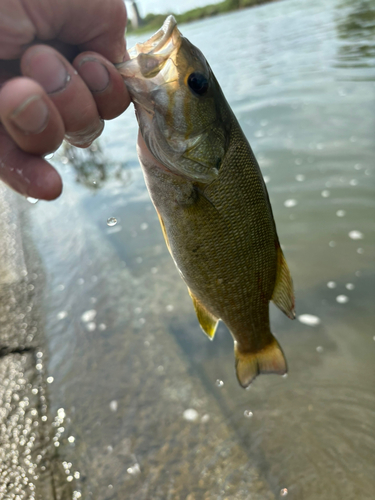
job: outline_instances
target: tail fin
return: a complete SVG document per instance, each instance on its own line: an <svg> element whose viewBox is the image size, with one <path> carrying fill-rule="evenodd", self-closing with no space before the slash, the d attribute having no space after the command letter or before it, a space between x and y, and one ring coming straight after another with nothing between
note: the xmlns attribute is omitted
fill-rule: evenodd
<svg viewBox="0 0 375 500"><path fill-rule="evenodd" d="M235 365L237 378L241 386L245 388L249 386L254 379L260 374L274 373L282 375L287 373L287 365L285 357L281 348L276 338L272 336L271 343L267 344L264 348L257 352L245 352L240 350L237 342L235 342Z"/></svg>

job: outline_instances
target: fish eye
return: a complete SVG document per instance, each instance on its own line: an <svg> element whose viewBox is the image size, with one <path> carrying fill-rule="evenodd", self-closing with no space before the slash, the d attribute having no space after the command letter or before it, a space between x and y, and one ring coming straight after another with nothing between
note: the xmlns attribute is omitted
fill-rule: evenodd
<svg viewBox="0 0 375 500"><path fill-rule="evenodd" d="M187 82L189 87L192 91L193 93L198 95L201 96L205 94L208 89L208 79L202 74L198 72L194 72L189 75Z"/></svg>

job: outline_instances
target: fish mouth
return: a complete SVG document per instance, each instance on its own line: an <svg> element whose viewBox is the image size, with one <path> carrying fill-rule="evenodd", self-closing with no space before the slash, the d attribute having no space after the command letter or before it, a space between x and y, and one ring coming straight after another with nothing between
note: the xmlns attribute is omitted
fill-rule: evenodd
<svg viewBox="0 0 375 500"><path fill-rule="evenodd" d="M176 20L173 15L169 15L164 22L163 25L150 39L143 43L138 43L128 51L131 60L139 56L139 54L156 55L164 55L169 54L174 47L169 46L173 43L173 33L177 25Z"/></svg>
<svg viewBox="0 0 375 500"><path fill-rule="evenodd" d="M153 78L159 74L174 51L179 48L181 41L181 35L177 27L177 23L173 15L169 15L166 19L161 28L149 39L143 43L138 43L133 47L128 50L130 59L116 66L118 70L124 78L126 83L128 78L142 78L149 79Z"/></svg>

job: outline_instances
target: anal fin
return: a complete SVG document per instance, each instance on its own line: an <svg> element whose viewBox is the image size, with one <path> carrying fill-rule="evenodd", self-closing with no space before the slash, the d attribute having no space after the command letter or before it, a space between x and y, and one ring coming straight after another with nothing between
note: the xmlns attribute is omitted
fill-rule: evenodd
<svg viewBox="0 0 375 500"><path fill-rule="evenodd" d="M295 319L294 302L294 297L293 284L290 272L281 248L277 241L277 272L275 286L272 297L272 300L278 308L282 311L291 319Z"/></svg>
<svg viewBox="0 0 375 500"><path fill-rule="evenodd" d="M213 340L216 331L217 325L219 320L208 311L195 296L189 288L188 289L189 293L192 299L198 320L201 327L204 332L209 338L211 340Z"/></svg>
<svg viewBox="0 0 375 500"><path fill-rule="evenodd" d="M253 352L247 352L240 349L237 342L235 342L235 363L237 379L242 387L244 388L248 387L255 378L260 374L277 373L275 374L284 375L287 371L287 365L285 357L281 348L276 338L272 336L272 341L259 351Z"/></svg>

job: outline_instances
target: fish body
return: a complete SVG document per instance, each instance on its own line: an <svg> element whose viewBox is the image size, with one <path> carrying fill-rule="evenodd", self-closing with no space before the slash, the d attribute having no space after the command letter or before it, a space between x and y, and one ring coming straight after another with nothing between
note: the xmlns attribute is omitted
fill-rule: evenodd
<svg viewBox="0 0 375 500"><path fill-rule="evenodd" d="M120 69L135 105L140 131L138 151L148 190L158 214L168 249L191 295L200 325L209 338L213 339L218 321L222 319L234 337L237 379L246 388L259 373L286 373L287 365L281 348L270 330L269 303L272 299L289 317L294 318L294 301L292 280L280 246L265 184L253 152L216 79L202 53L178 32L174 16L169 16L161 29L147 42L138 45L130 52L131 60L123 64Z"/></svg>

